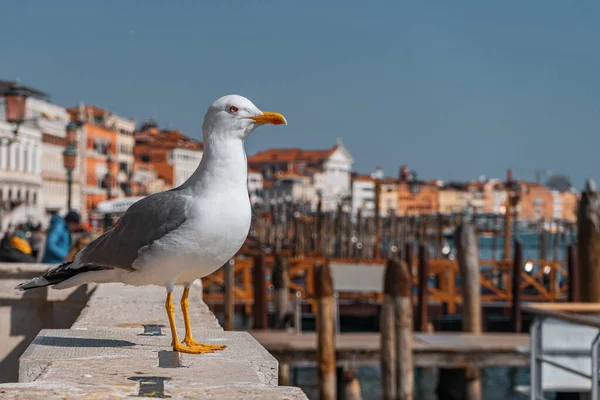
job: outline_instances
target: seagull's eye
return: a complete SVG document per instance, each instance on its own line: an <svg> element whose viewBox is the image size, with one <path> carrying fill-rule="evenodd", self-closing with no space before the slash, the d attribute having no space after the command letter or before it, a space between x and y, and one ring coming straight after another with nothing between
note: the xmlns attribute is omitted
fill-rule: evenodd
<svg viewBox="0 0 600 400"><path fill-rule="evenodd" d="M233 113L237 113L239 111L238 107L234 106L230 106L229 109L230 112Z"/></svg>

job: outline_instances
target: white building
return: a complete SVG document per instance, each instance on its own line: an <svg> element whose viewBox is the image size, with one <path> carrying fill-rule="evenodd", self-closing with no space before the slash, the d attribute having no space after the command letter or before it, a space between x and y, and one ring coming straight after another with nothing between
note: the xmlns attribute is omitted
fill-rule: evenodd
<svg viewBox="0 0 600 400"><path fill-rule="evenodd" d="M275 175L275 180L263 188L263 201L267 204L281 203L285 202L289 203L310 205L313 210L317 210L318 196L317 191L311 177L306 175L302 175L294 172L280 172Z"/></svg>
<svg viewBox="0 0 600 400"><path fill-rule="evenodd" d="M247 185L250 198L252 205L262 202L263 178L261 172L255 169L249 168L248 171Z"/></svg>
<svg viewBox="0 0 600 400"><path fill-rule="evenodd" d="M352 197L351 207L352 215L357 215L359 209L362 216L369 217L373 216L375 212L375 190L376 186L374 177L362 175L355 175L352 179L352 192L351 199Z"/></svg>
<svg viewBox="0 0 600 400"><path fill-rule="evenodd" d="M555 219L559 220L563 218L563 197L560 191L555 190L551 190L552 200L552 218Z"/></svg>
<svg viewBox="0 0 600 400"><path fill-rule="evenodd" d="M196 148L190 149L180 147L172 149L169 153L169 162L173 165L174 187L180 186L182 184L191 176L198 166L203 156L203 151Z"/></svg>
<svg viewBox="0 0 600 400"><path fill-rule="evenodd" d="M134 158L134 150L135 142L134 133L136 129L136 125L135 120L120 117L112 113L109 118L109 124L117 133L116 147L117 153L116 160L118 164L117 182L121 192L121 196L130 196L131 192L127 193L129 183L130 185L133 174Z"/></svg>
<svg viewBox="0 0 600 400"><path fill-rule="evenodd" d="M6 206L11 207L12 204L25 203L39 207L42 184L41 167L42 150L41 143L41 133L38 127L28 123L22 125L19 130L18 141L9 145L1 145L0 150L0 198ZM0 118L0 136L9 137L13 135L14 125L5 122L3 112Z"/></svg>
<svg viewBox="0 0 600 400"><path fill-rule="evenodd" d="M310 196L307 200L315 208L318 201L317 193L322 193L322 211L334 211L341 201L351 196L351 171L353 160L350 154L339 140L337 145L330 149L318 150L304 150L295 148L287 149L269 149L247 158L250 167L261 171L265 180L270 181L280 180L281 176L277 177L278 173L296 174L310 178L308 183L303 178L294 187L299 187L298 191L303 193L303 196Z"/></svg>
<svg viewBox="0 0 600 400"><path fill-rule="evenodd" d="M65 108L41 99L30 98L27 103L28 111L35 120L41 132L42 144L42 160L41 164L42 184L40 199L40 206L46 210L59 210L63 214L67 212L67 195L68 189L66 172L63 162L63 152L67 146L66 135L66 127L70 121L69 115ZM82 147L78 147L78 161L73 172L72 195L72 209L82 211L81 181ZM81 146L81 133L78 129L78 145Z"/></svg>
<svg viewBox="0 0 600 400"><path fill-rule="evenodd" d="M42 130L51 129L52 121L41 113L40 105L49 103L30 97L27 102L26 117L26 122L19 127L17 140L10 145L4 144L0 145L0 198L6 207L21 203L40 207L43 199L42 186ZM0 136L9 138L13 137L14 124L6 122L4 98L3 94L10 88L13 82L5 81L0 81ZM24 88L37 97L46 97L46 94L31 88Z"/></svg>

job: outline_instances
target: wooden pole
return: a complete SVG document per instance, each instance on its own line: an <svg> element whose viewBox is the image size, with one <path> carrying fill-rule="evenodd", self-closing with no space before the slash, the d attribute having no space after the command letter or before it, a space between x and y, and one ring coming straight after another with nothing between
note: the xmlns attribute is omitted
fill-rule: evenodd
<svg viewBox="0 0 600 400"><path fill-rule="evenodd" d="M235 263L233 259L230 259L224 266L224 279L225 291L224 308L224 312L225 320L224 329L231 332L234 328L234 265Z"/></svg>
<svg viewBox="0 0 600 400"><path fill-rule="evenodd" d="M322 243L323 234L322 236L323 225L322 202L322 195L319 194L317 206L317 211L316 232L316 236L314 250L319 253L321 253L323 248Z"/></svg>
<svg viewBox="0 0 600 400"><path fill-rule="evenodd" d="M568 302L579 302L581 297L580 298L579 287L578 283L579 281L579 272L577 256L578 248L577 244L572 244L568 246L567 260L568 266Z"/></svg>
<svg viewBox="0 0 600 400"><path fill-rule="evenodd" d="M376 178L375 185L375 234L374 259L380 259L381 234L381 223L380 212L381 180Z"/></svg>
<svg viewBox="0 0 600 400"><path fill-rule="evenodd" d="M395 339L394 299L392 287L397 280L397 268L393 268L389 260L385 272L383 287L384 296L381 311L380 323L381 345L381 379L383 398L385 400L394 400L396 396L396 385L395 366L396 362Z"/></svg>
<svg viewBox="0 0 600 400"><path fill-rule="evenodd" d="M442 255L443 241L444 219L444 218L442 214L441 213L437 213L437 221L436 242L436 257L440 259Z"/></svg>
<svg viewBox="0 0 600 400"><path fill-rule="evenodd" d="M254 301L253 307L254 329L259 330L268 329L267 301L266 272L264 256L262 253L254 256L253 275Z"/></svg>
<svg viewBox="0 0 600 400"><path fill-rule="evenodd" d="M287 328L286 323L286 318L290 309L289 300L289 263L286 257L281 256L277 256L275 260L275 264L273 268L272 278L274 289L274 296L273 296L276 320L275 325L275 329L283 329Z"/></svg>
<svg viewBox="0 0 600 400"><path fill-rule="evenodd" d="M343 248L343 214L342 201L338 205L335 220L334 236L335 240L334 241L335 245L334 250L334 257L342 258L344 253Z"/></svg>
<svg viewBox="0 0 600 400"><path fill-rule="evenodd" d="M493 227L492 232L493 230L492 243L492 259L495 260L497 259L497 249L498 229L498 214L494 215L492 220L493 222Z"/></svg>
<svg viewBox="0 0 600 400"><path fill-rule="evenodd" d="M278 385L281 386L289 386L290 384L290 365L286 363L281 363L279 364L278 377Z"/></svg>
<svg viewBox="0 0 600 400"><path fill-rule="evenodd" d="M505 213L504 236L504 252L503 259L505 260L509 259L511 250L511 238L512 216L512 196L513 198L512 190L510 186L512 183L512 170L508 168L507 173L507 189L506 187L507 196Z"/></svg>
<svg viewBox="0 0 600 400"><path fill-rule="evenodd" d="M405 250L404 259L407 264L409 273L412 277L412 269L414 256L413 253L413 243L414 242L410 241L405 245Z"/></svg>
<svg viewBox="0 0 600 400"><path fill-rule="evenodd" d="M319 377L320 400L336 400L336 369L335 346L334 305L334 291L332 277L330 272L328 263L321 265L317 265L315 276L315 294L317 305L317 318L316 322L317 332L317 361Z"/></svg>
<svg viewBox="0 0 600 400"><path fill-rule="evenodd" d="M523 258L522 245L519 240L515 240L514 247L513 272L512 277L512 322L513 332L517 333L521 333L522 327L522 321L521 306L520 302L521 298L521 277Z"/></svg>
<svg viewBox="0 0 600 400"><path fill-rule="evenodd" d="M479 276L479 252L478 245L473 225L468 221L464 219L457 227L455 233L456 250L462 285L463 305L463 331L473 333L481 333L482 326L481 319L481 306ZM465 371L465 387L464 398L467 400L477 400L481 399L481 388L480 373L479 369L473 368L467 368Z"/></svg>
<svg viewBox="0 0 600 400"><path fill-rule="evenodd" d="M589 182L585 191L581 193L581 198L578 209L578 241L579 285L579 289L582 302L600 302L600 193L595 191L595 184Z"/></svg>
<svg viewBox="0 0 600 400"><path fill-rule="evenodd" d="M429 266L427 250L425 245L420 245L418 255L419 259L418 282L418 303L417 328L422 332L428 332L428 288Z"/></svg>
<svg viewBox="0 0 600 400"><path fill-rule="evenodd" d="M396 365L396 399L401 400L412 400L414 388L414 375L412 342L413 330L413 323L411 293L411 279L406 262L396 258L391 260L389 267L395 270L392 274L397 277L393 282L390 288L391 294L394 300L394 310Z"/></svg>

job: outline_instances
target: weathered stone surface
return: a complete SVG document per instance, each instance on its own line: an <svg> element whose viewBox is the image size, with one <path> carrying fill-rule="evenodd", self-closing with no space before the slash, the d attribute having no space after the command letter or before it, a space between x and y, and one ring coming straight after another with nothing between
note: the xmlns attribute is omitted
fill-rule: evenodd
<svg viewBox="0 0 600 400"><path fill-rule="evenodd" d="M80 382L77 378L80 371L88 371L91 375L95 371L103 371L111 376L127 379L133 371L158 369L158 352L170 348L171 335L159 336L146 336L142 333L135 334L128 330L118 329L114 331L90 329L73 329L71 330L42 330L20 359L19 381L23 382L40 379L56 381L73 380ZM179 376L191 373L190 380L197 380L203 373L206 377L205 383L223 383L218 378L228 379L228 366L235 371L236 382L240 376L243 382L259 382L277 385L277 362L252 336L245 332L230 332L211 330L197 332L196 340L205 343L227 345L226 349L214 353L195 355L181 353L181 363L184 368L161 368L165 376ZM214 373L221 370L221 375Z"/></svg>
<svg viewBox="0 0 600 400"><path fill-rule="evenodd" d="M163 331L169 331L169 325L164 306L166 297L166 289L156 286L127 286L119 283L99 285L79 318L73 326L74 329L89 327L100 328L131 328L137 331L143 329L143 324L164 325ZM202 300L202 286L198 281L191 289L189 298L190 306L189 310L192 328L197 329L223 330L215 317ZM183 288L179 287L174 290L173 300L176 306L177 327L183 328L183 320L179 301Z"/></svg>
<svg viewBox="0 0 600 400"><path fill-rule="evenodd" d="M10 400L22 399L35 400L58 400L78 398L93 399L118 399L136 397L145 397L152 391L160 390L160 385L156 385L156 379L148 386L148 381L138 380L127 386L88 384L77 384L61 382L42 382L6 384L0 385L0 398ZM208 385L196 384L183 388L171 385L171 381L165 380L163 384L163 397L170 397L176 399L213 399L224 400L231 399L240 400L269 399L292 400L306 400L307 398L299 388L289 387L275 387L263 384L250 384L238 383L227 385Z"/></svg>

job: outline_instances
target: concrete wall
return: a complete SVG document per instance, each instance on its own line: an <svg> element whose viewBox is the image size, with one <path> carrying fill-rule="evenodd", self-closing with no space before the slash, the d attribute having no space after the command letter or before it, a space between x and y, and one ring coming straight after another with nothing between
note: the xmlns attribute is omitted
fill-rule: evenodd
<svg viewBox="0 0 600 400"><path fill-rule="evenodd" d="M42 329L68 329L75 321L87 302L91 290L87 286L61 291L50 290L46 288L22 292L14 290L15 286L21 282L44 273L50 266L38 264L8 264L0 263L0 383L9 382L16 382L18 378L18 359Z"/></svg>

